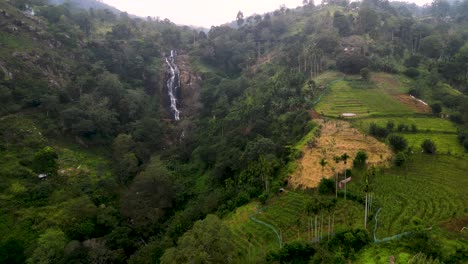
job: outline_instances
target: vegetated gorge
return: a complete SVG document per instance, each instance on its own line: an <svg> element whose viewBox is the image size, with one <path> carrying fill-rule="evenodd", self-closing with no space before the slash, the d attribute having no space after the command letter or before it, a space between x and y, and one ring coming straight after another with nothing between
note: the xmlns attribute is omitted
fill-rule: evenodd
<svg viewBox="0 0 468 264"><path fill-rule="evenodd" d="M319 5L307 0L293 10L283 6L268 13L245 17L241 11L233 10L233 22L207 29L179 26L167 19L135 17L97 1L1 0L0 5L0 263L468 263L468 1L436 0L427 6L381 0L365 0L361 2L327 1Z"/></svg>

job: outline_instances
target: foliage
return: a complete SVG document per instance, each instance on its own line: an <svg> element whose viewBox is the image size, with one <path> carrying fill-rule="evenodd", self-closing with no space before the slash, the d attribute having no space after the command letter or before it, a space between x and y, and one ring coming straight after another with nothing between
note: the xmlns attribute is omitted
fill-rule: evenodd
<svg viewBox="0 0 468 264"><path fill-rule="evenodd" d="M387 139L390 145L395 152L399 152L404 150L406 149L408 145L407 141L403 136L391 134L392 135L389 135Z"/></svg>
<svg viewBox="0 0 468 264"><path fill-rule="evenodd" d="M436 147L435 143L431 140L430 139L425 139L421 145L422 150L423 149L425 153L430 154L435 154L436 152Z"/></svg>
<svg viewBox="0 0 468 264"><path fill-rule="evenodd" d="M230 231L215 215L208 215L204 220L198 221L194 224L193 228L187 232L179 239L176 247L168 249L161 258L161 263L177 263L198 262L203 263L207 262L224 263L232 263L234 255Z"/></svg>
<svg viewBox="0 0 468 264"><path fill-rule="evenodd" d="M334 180L330 179L322 178L320 181L318 188L320 194L331 194L335 193L335 184Z"/></svg>
<svg viewBox="0 0 468 264"><path fill-rule="evenodd" d="M268 263L277 263L275 262L284 263L298 263L296 264L305 263L309 263L309 259L313 256L315 252L314 248L310 244L300 241L295 241L290 243L285 244L278 252L270 252L266 258Z"/></svg>
<svg viewBox="0 0 468 264"><path fill-rule="evenodd" d="M368 158L367 152L360 150L356 153L356 155L353 161L353 165L357 167L364 167Z"/></svg>
<svg viewBox="0 0 468 264"><path fill-rule="evenodd" d="M31 258L27 259L27 263L55 263L59 261L62 257L64 253L64 248L66 244L67 240L65 234L61 230L57 229L48 229L38 238L38 245L32 254Z"/></svg>
<svg viewBox="0 0 468 264"><path fill-rule="evenodd" d="M368 81L370 80L370 70L367 68L363 68L361 69L360 70L360 74L362 79L367 82Z"/></svg>
<svg viewBox="0 0 468 264"><path fill-rule="evenodd" d="M54 149L50 147L45 147L34 155L31 165L31 167L35 173L43 173L47 174L54 175L57 173L58 166L57 162L58 156Z"/></svg>
<svg viewBox="0 0 468 264"><path fill-rule="evenodd" d="M405 153L403 152L398 152L396 156L395 157L394 161L396 166L400 167L404 165L407 159L407 157Z"/></svg>
<svg viewBox="0 0 468 264"><path fill-rule="evenodd" d="M360 70L368 66L368 61L366 57L362 55L357 53L352 53L354 54L347 54L341 55L337 57L336 64L337 68L342 72L350 74L355 74L360 73Z"/></svg>

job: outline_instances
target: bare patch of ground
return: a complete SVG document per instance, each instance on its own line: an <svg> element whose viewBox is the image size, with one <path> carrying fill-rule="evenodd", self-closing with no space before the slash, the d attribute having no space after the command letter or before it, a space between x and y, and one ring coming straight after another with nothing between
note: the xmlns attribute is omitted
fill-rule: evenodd
<svg viewBox="0 0 468 264"><path fill-rule="evenodd" d="M450 220L445 221L440 224L441 226L442 227L452 232L462 234L468 236L468 216L461 216L463 217L454 218L448 219Z"/></svg>
<svg viewBox="0 0 468 264"><path fill-rule="evenodd" d="M311 148L306 146L303 150L303 156L298 162L298 167L288 181L291 186L297 188L312 188L317 186L322 176L322 168L319 163L322 158L327 159L327 164L324 169L323 174L324 178L334 178L333 168L338 172L344 171L344 166L343 161L337 164L333 159L334 156L340 156L346 152L350 157L347 163L348 168L352 166L352 162L356 154L359 150L364 150L369 156L367 163L368 165L385 166L391 161L392 153L388 146L372 137L363 134L356 129L351 127L349 123L341 120L329 120L331 121L315 120L321 124L321 135L316 141L316 146Z"/></svg>
<svg viewBox="0 0 468 264"><path fill-rule="evenodd" d="M320 114L313 109L312 109L308 111L310 112L309 113L311 117L311 119L319 119L321 118Z"/></svg>
<svg viewBox="0 0 468 264"><path fill-rule="evenodd" d="M406 105L415 111L419 113L431 113L432 111L430 106L426 105L419 101L411 97L410 95L406 94L400 94L395 96L400 102Z"/></svg>

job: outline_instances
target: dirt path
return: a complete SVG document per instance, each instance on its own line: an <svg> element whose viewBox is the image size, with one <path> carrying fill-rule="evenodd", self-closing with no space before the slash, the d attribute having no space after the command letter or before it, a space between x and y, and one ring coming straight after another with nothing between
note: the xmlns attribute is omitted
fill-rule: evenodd
<svg viewBox="0 0 468 264"><path fill-rule="evenodd" d="M336 164L333 158L336 155L341 155L346 152L350 157L347 163L348 168L352 166L352 162L356 154L359 150L364 150L369 156L367 163L370 165L387 165L392 157L392 153L388 146L372 137L364 135L356 129L351 127L348 122L337 120L333 120L325 122L322 120L315 120L322 125L321 135L317 140L316 146L312 148L306 147L303 151L304 155L298 162L298 167L294 174L290 177L289 183L294 187L303 188L312 188L317 186L322 176L322 168L319 163L323 156L329 162L325 167L323 174L325 178L332 178L334 175L332 168L335 168L337 172L344 170L343 162Z"/></svg>

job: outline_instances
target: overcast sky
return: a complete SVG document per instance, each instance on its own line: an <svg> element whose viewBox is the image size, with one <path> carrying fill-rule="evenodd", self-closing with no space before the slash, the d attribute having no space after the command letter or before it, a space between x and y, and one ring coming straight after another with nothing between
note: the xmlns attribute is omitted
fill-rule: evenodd
<svg viewBox="0 0 468 264"><path fill-rule="evenodd" d="M243 12L245 17L255 13L260 14L278 9L281 4L285 4L289 8L294 8L302 4L302 0L102 0L106 3L128 13L144 17L150 16L155 17L159 16L162 19L167 18L177 24L203 26L208 28L212 25L219 25L234 20L239 10ZM409 2L415 2L418 4L422 4L426 2L431 2L431 0L409 0ZM320 3L320 0L316 0L315 3Z"/></svg>

